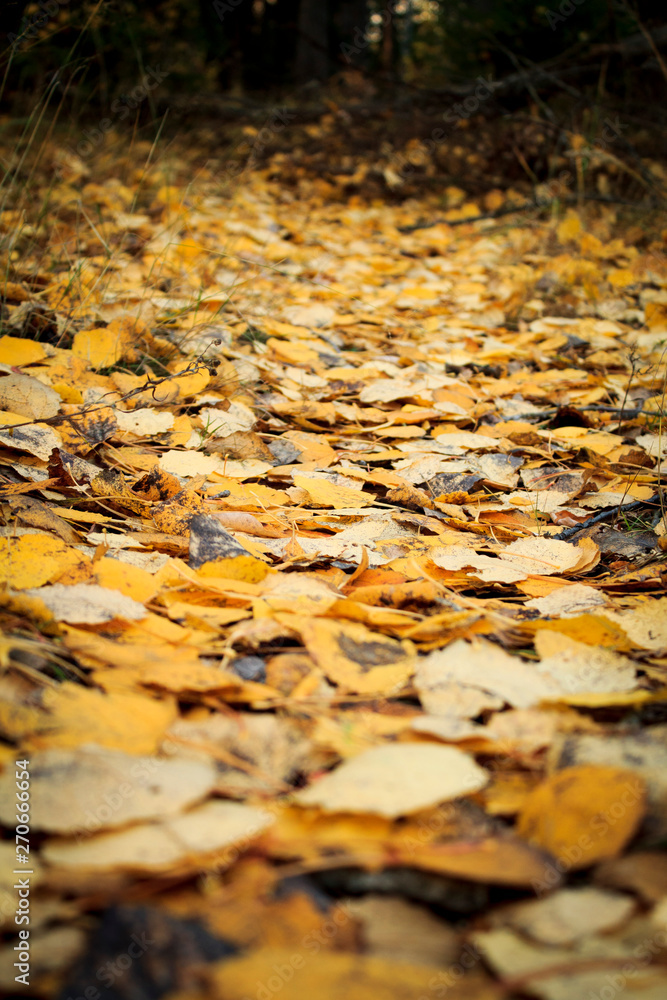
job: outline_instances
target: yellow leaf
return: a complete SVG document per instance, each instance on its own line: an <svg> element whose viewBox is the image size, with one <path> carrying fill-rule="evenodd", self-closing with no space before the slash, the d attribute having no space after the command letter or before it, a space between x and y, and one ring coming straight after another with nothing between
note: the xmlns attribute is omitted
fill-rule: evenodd
<svg viewBox="0 0 667 1000"><path fill-rule="evenodd" d="M46 357L46 352L42 344L31 340L3 335L0 339L0 363L16 367L32 364L42 360Z"/></svg>
<svg viewBox="0 0 667 1000"><path fill-rule="evenodd" d="M103 558L94 564L94 574L97 581L101 586L112 590L116 590L138 602L143 604L152 599L158 589L153 575L140 568L113 558Z"/></svg>
<svg viewBox="0 0 667 1000"><path fill-rule="evenodd" d="M558 240L562 243L566 243L575 239L580 233L582 229L582 225L579 215L573 210L568 210L564 219L558 224L557 231Z"/></svg>
<svg viewBox="0 0 667 1000"><path fill-rule="evenodd" d="M395 858L399 862L402 855L405 865L414 865L420 869L477 882L531 888L545 874L546 858L541 852L517 839L506 837L459 841L424 843L422 830L416 831L420 849L415 853L413 845L409 840L410 830L408 825L397 840ZM562 881L560 873L550 868L550 888ZM408 842L407 848L402 846L401 841Z"/></svg>
<svg viewBox="0 0 667 1000"><path fill-rule="evenodd" d="M648 301L645 306L645 322L650 331L654 333L667 331L667 308L664 303Z"/></svg>
<svg viewBox="0 0 667 1000"><path fill-rule="evenodd" d="M631 649L632 645L619 623L611 621L607 615L612 613L595 615L588 613L565 619L536 619L531 622L524 622L524 627L531 630L552 629L565 634L577 640L593 646L601 646L623 652Z"/></svg>
<svg viewBox="0 0 667 1000"><path fill-rule="evenodd" d="M5 699L3 691L3 697L0 701L0 733L4 739L18 742L22 740L28 735L36 730L43 717L43 712L38 708L15 703Z"/></svg>
<svg viewBox="0 0 667 1000"><path fill-rule="evenodd" d="M249 554L244 553L230 558L224 558L202 564L198 570L199 576L204 580L209 577L243 581L250 583L257 583L263 581L270 569L265 563Z"/></svg>
<svg viewBox="0 0 667 1000"><path fill-rule="evenodd" d="M171 448L185 447L187 443L192 435L192 426L190 418L186 413L175 417L173 427L166 440Z"/></svg>
<svg viewBox="0 0 667 1000"><path fill-rule="evenodd" d="M266 580L262 590L262 597L267 606L276 611L285 611L305 615L324 615L338 599L338 594L322 580L318 579L316 574L274 574Z"/></svg>
<svg viewBox="0 0 667 1000"><path fill-rule="evenodd" d="M305 490L309 495L312 504L340 509L351 507L367 506L372 503L372 496L364 491L342 486L337 486L325 479L312 478L296 474L292 477L296 486Z"/></svg>
<svg viewBox="0 0 667 1000"><path fill-rule="evenodd" d="M91 743L123 750L128 753L149 754L156 752L167 730L178 714L176 703L170 698L161 700L125 692L108 694L65 681L58 688L46 690L41 703L48 713L33 736L26 743L34 748L51 747L72 748Z"/></svg>
<svg viewBox="0 0 667 1000"><path fill-rule="evenodd" d="M74 386L71 386L63 382L53 382L53 388L58 394L63 402L69 404L82 404L84 400L83 395L80 389Z"/></svg>
<svg viewBox="0 0 667 1000"><path fill-rule="evenodd" d="M626 268L620 268L616 269L612 269L608 272L607 279L612 286L620 289L625 288L635 283L636 279L635 276L631 270Z"/></svg>
<svg viewBox="0 0 667 1000"><path fill-rule="evenodd" d="M206 368L202 367L197 371L191 374L171 378L160 385L154 390L153 397L155 403L163 405L169 403L195 395L205 389L210 380L210 374Z"/></svg>
<svg viewBox="0 0 667 1000"><path fill-rule="evenodd" d="M297 343L289 341L282 341L275 338L268 338L267 345L280 360L288 362L290 364L306 364L317 362L319 358L318 353L311 347L303 343Z"/></svg>
<svg viewBox="0 0 667 1000"><path fill-rule="evenodd" d="M69 547L60 539L44 534L27 534L16 538L0 539L0 581L4 581L12 588L21 590L43 586L79 564L81 560L81 553Z"/></svg>
<svg viewBox="0 0 667 1000"><path fill-rule="evenodd" d="M519 835L549 852L571 869L584 868L600 860L618 855L635 833L644 814L646 805L646 789L643 781L635 772L619 768L585 765L565 769L548 778L529 795L520 813L517 828Z"/></svg>
<svg viewBox="0 0 667 1000"><path fill-rule="evenodd" d="M107 327L97 328L77 332L73 338L72 351L73 355L86 360L91 368L96 369L108 367L117 363L124 358L132 360L136 355L134 347L137 337L136 329L133 322L128 319L115 319Z"/></svg>

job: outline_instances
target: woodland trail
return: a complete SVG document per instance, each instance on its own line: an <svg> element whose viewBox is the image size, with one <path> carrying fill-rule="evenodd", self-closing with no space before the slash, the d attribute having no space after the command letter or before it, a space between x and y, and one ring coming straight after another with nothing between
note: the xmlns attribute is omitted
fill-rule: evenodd
<svg viewBox="0 0 667 1000"><path fill-rule="evenodd" d="M1 842L3 929L15 935L16 869L29 871L29 937L8 938L0 951L0 987L13 995L114 1000L131 996L181 1000L491 1000L528 996L554 1000L609 996L653 1000L667 995L667 726L664 478L667 309L666 233L628 222L609 204L464 222L498 210L515 196L496 190L473 202L459 189L394 205L347 196L318 179L279 183L267 169L248 173L232 194L221 193L212 171L162 168L93 180L72 156L62 158L53 211L29 227L5 212L4 233L23 225L5 265L0 397L2 686L0 816L12 837ZM30 977L16 984L16 955L29 955Z"/></svg>

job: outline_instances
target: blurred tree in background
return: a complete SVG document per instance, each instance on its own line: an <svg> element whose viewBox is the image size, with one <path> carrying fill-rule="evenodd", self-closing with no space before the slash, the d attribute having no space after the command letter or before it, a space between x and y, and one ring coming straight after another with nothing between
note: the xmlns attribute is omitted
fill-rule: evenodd
<svg viewBox="0 0 667 1000"><path fill-rule="evenodd" d="M665 83L664 62L658 49L665 44L667 12L660 0L465 0L197 0L158 0L148 6L131 0L10 0L3 4L4 56L4 106L14 109L52 88L51 100L65 99L72 114L107 106L155 64L169 75L169 91L275 95L307 85L322 84L353 68L390 93L398 87L441 88L473 79L481 73L499 79L545 64L557 89L573 80L600 87L625 95L651 97ZM546 86L545 75L532 86Z"/></svg>

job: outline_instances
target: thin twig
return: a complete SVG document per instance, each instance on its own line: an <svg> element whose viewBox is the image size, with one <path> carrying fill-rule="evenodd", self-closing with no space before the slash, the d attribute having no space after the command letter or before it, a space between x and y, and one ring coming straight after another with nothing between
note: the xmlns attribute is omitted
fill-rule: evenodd
<svg viewBox="0 0 667 1000"><path fill-rule="evenodd" d="M617 516L619 512L619 507L615 505L613 508L596 515L574 526L566 528L558 534L549 536L553 539L560 540L567 540L583 530L588 528L593 525L604 520L608 520ZM636 501L630 504L624 506L620 509L622 514L649 506L661 503L661 494L655 493L652 497L647 500Z"/></svg>

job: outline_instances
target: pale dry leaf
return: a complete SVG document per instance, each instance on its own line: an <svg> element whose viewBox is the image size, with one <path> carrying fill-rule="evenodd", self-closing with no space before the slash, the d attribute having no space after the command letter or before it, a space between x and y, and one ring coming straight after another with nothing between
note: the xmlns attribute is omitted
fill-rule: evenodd
<svg viewBox="0 0 667 1000"><path fill-rule="evenodd" d="M659 985L654 980L647 992L642 989L641 975L633 975L630 981L625 974L616 980L612 978L627 962L632 965L633 973L639 972L636 956L630 945L611 936L588 936L581 941L580 946L571 948L540 945L528 941L507 927L486 931L474 931L471 942L484 956L485 961L503 977L527 977L525 989L542 1000L571 1000L599 995L602 983L612 988L606 977L623 984L623 996L630 1000L659 1000L663 996L667 978L661 973ZM606 966L614 971L602 974ZM552 969L551 975L545 974Z"/></svg>
<svg viewBox="0 0 667 1000"><path fill-rule="evenodd" d="M547 618L564 618L575 617L585 612L607 604L604 594L592 587L580 584L559 587L546 596L527 600L524 606L539 611L541 616Z"/></svg>
<svg viewBox="0 0 667 1000"><path fill-rule="evenodd" d="M42 856L49 865L61 868L113 870L148 872L172 868L181 862L196 868L196 856L223 851L227 848L244 850L273 822L273 816L268 811L240 803L212 800L180 816L153 823L137 825L116 832L100 833L78 842L72 839L56 838L47 840L43 846ZM228 863L236 858L237 854L230 853Z"/></svg>
<svg viewBox="0 0 667 1000"><path fill-rule="evenodd" d="M650 456L656 458L664 456L667 452L667 436L664 434L642 434L635 439L637 444L641 446Z"/></svg>
<svg viewBox="0 0 667 1000"><path fill-rule="evenodd" d="M166 738L167 745L174 741L182 754L200 756L207 761L210 755L216 758L216 751L221 751L217 761L216 787L219 793L235 798L243 798L255 791L266 793L281 790L283 784L292 780L298 771L305 768L310 748L309 741L292 721L267 714L239 713L234 719L217 714L201 720L178 719L172 726ZM238 758L239 766L235 766L233 758ZM251 764L244 770L243 763Z"/></svg>
<svg viewBox="0 0 667 1000"><path fill-rule="evenodd" d="M261 594L268 607L276 611L287 611L305 615L324 615L343 596L314 574L302 574L277 574L267 577L261 586Z"/></svg>
<svg viewBox="0 0 667 1000"><path fill-rule="evenodd" d="M31 755L31 821L35 829L62 834L90 834L102 829L175 814L204 796L215 787L215 769L211 762L128 755L122 752L95 746L83 746L76 750L52 749ZM10 807L9 784L14 774L5 771L0 777L0 817L7 823L15 810Z"/></svg>
<svg viewBox="0 0 667 1000"><path fill-rule="evenodd" d="M462 449L465 451L488 450L497 451L503 444L503 439L494 438L480 433L475 433L468 431L454 431L437 435L437 444L442 445L451 446L456 449ZM452 451L452 455L458 452Z"/></svg>
<svg viewBox="0 0 667 1000"><path fill-rule="evenodd" d="M630 918L637 906L631 897L621 893L588 886L574 888L562 888L545 898L516 904L501 914L510 926L543 944L555 946L568 946L588 935L604 933L618 926Z"/></svg>
<svg viewBox="0 0 667 1000"><path fill-rule="evenodd" d="M25 423L26 418L18 414L7 411L0 411L0 425L12 425L0 431L0 442L9 448L27 453L47 462L53 450L61 448L62 442L60 435L49 427L41 424L32 424L24 426L13 426Z"/></svg>
<svg viewBox="0 0 667 1000"><path fill-rule="evenodd" d="M198 413L207 434L216 437L226 438L235 433L251 431L255 424L257 419L252 410L241 402L232 401L228 410L212 408L202 408Z"/></svg>
<svg viewBox="0 0 667 1000"><path fill-rule="evenodd" d="M284 310L284 314L289 323L299 326L320 328L328 325L334 319L336 314L334 309L322 303L314 303L309 305L301 305L289 306Z"/></svg>
<svg viewBox="0 0 667 1000"><path fill-rule="evenodd" d="M227 530L241 532L261 537L280 538L284 537L284 531L271 525L264 524L252 514L242 511L221 511L215 510L210 512Z"/></svg>
<svg viewBox="0 0 667 1000"><path fill-rule="evenodd" d="M641 648L657 652L667 649L667 598L663 597L649 601L633 610L621 612L611 611L605 611L605 616L618 625L623 629L633 644Z"/></svg>
<svg viewBox="0 0 667 1000"><path fill-rule="evenodd" d="M456 689L472 689L473 696L482 692L497 699L490 707L499 707L498 700L517 708L528 708L558 695L560 688L555 678L542 676L534 665L508 653L498 646L483 640L467 641L460 638L442 650L436 650L418 659L414 684L426 710L435 714L445 714L441 710L449 695L455 705ZM472 711L471 716L477 715L479 711Z"/></svg>
<svg viewBox="0 0 667 1000"><path fill-rule="evenodd" d="M26 595L37 598L49 609L56 621L83 624L98 624L116 619L134 621L144 618L148 613L143 605L117 591L92 584L76 584L69 586L61 584L52 585L24 590Z"/></svg>
<svg viewBox="0 0 667 1000"><path fill-rule="evenodd" d="M549 575L566 572L575 568L579 563L582 554L578 547L565 541L540 537L528 537L515 540L499 553L500 559L510 562L512 566L522 570L531 575Z"/></svg>
<svg viewBox="0 0 667 1000"><path fill-rule="evenodd" d="M160 411L156 409L146 407L125 412L117 409L115 413L116 421L120 430L138 437L149 437L166 433L173 428L175 419L173 413L166 411Z"/></svg>
<svg viewBox="0 0 667 1000"><path fill-rule="evenodd" d="M473 793L486 785L489 776L470 756L455 748L425 744L402 743L376 747L342 763L338 768L295 796L295 802L305 806L315 805L327 812L371 813L392 818L409 814L438 803Z"/></svg>
<svg viewBox="0 0 667 1000"><path fill-rule="evenodd" d="M430 551L429 558L436 566L451 572L465 571L469 575L485 582L492 582L513 583L526 579L530 571L514 565L507 560L502 562L498 559L476 553L473 549L469 549L461 545L450 545L445 547L434 548Z"/></svg>
<svg viewBox="0 0 667 1000"><path fill-rule="evenodd" d="M413 397L419 390L421 385L423 391L423 382L413 382L407 379L393 378L394 379L378 379L362 389L359 395L359 400L364 403L383 402L389 402L397 399Z"/></svg>
<svg viewBox="0 0 667 1000"><path fill-rule="evenodd" d="M0 409L7 410L27 418L40 420L52 417L58 413L61 403L61 397L51 388L36 378L11 372L4 374L0 371Z"/></svg>
<svg viewBox="0 0 667 1000"><path fill-rule="evenodd" d="M636 665L632 660L609 649L591 646L550 630L539 630L535 637L535 648L542 659L536 668L540 675L566 695L590 692L617 692L633 690L636 686Z"/></svg>
<svg viewBox="0 0 667 1000"><path fill-rule="evenodd" d="M438 965L453 962L456 958L460 949L459 935L445 921L437 917L424 906L420 906L401 897L368 894L359 899L344 900L342 904L350 915L361 922L365 951L370 954L399 961Z"/></svg>
<svg viewBox="0 0 667 1000"><path fill-rule="evenodd" d="M515 487L518 482L518 470L523 463L523 459L513 455L488 454L479 456L470 456L469 461L470 469L483 475L488 482L505 487Z"/></svg>

